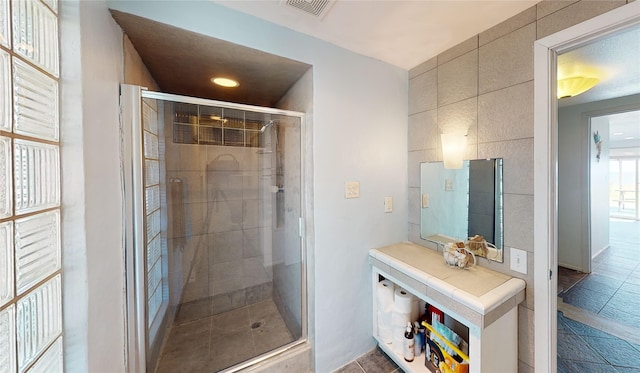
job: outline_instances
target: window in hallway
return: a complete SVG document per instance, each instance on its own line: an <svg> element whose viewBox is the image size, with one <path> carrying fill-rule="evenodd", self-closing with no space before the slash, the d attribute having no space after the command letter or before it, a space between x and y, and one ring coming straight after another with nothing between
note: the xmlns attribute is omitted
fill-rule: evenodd
<svg viewBox="0 0 640 373"><path fill-rule="evenodd" d="M638 197L640 193L640 156L632 156L630 157L615 157L610 158L610 212L612 217L632 219L640 220L640 213Z"/></svg>

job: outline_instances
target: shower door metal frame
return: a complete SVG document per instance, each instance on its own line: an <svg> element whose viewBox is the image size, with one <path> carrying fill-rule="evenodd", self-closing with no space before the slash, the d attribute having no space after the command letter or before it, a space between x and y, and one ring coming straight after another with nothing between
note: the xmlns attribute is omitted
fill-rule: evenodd
<svg viewBox="0 0 640 373"><path fill-rule="evenodd" d="M120 88L121 121L121 151L124 203L123 203L126 280L125 296L126 300L126 363L128 372L146 372L147 327L146 310L146 286L144 262L144 218L144 198L142 132L142 98L218 107L300 118L300 203L299 232L301 271L301 336L293 342L225 370L223 372L234 372L268 359L307 342L308 334L307 263L305 241L305 184L304 180L305 170L305 114L300 112L241 104L149 91L139 86L122 84Z"/></svg>
<svg viewBox="0 0 640 373"><path fill-rule="evenodd" d="M126 317L125 323L126 331L126 364L128 372L146 372L146 300L144 260L137 253L144 248L144 205L142 169L143 171L142 135L140 129L142 125L142 89L138 86L122 84L120 88L121 155L124 202L123 209L125 241Z"/></svg>

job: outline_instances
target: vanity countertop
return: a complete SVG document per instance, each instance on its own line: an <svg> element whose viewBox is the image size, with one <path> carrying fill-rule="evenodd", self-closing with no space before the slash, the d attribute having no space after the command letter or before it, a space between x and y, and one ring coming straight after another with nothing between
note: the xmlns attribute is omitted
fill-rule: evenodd
<svg viewBox="0 0 640 373"><path fill-rule="evenodd" d="M460 310L462 314L468 314L468 319L482 327L491 323L494 319L507 310L516 306L525 299L525 281L479 266L468 269L451 268L444 262L442 253L408 242L403 242L388 246L370 250L370 261L373 266L410 286L415 291L446 305L452 305L459 304L468 310Z"/></svg>

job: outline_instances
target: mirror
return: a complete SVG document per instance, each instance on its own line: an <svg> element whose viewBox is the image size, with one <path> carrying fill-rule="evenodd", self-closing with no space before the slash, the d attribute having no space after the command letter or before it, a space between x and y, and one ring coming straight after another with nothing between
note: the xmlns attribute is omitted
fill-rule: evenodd
<svg viewBox="0 0 640 373"><path fill-rule="evenodd" d="M421 238L441 245L448 243L461 241L478 256L486 257L487 259L503 262L503 213L502 158L491 159L465 160L461 169L445 169L443 162L433 162L421 163ZM474 241L469 238L481 235L487 244L477 242L479 237Z"/></svg>

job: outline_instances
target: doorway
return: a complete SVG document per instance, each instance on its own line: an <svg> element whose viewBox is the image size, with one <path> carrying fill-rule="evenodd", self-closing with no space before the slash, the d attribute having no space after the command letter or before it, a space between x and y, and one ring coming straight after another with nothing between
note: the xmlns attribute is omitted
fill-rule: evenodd
<svg viewBox="0 0 640 373"><path fill-rule="evenodd" d="M535 156L534 171L535 188L534 213L534 250L536 254L534 258L535 306L534 322L536 326L535 331L535 367L537 372L554 372L558 371L557 358L558 324L557 311L558 217L558 171L557 167L558 155L558 135L557 104L555 96L557 54L564 52L632 26L640 24L640 4L631 3L562 31L534 42L534 93L535 99L534 138L534 152Z"/></svg>
<svg viewBox="0 0 640 373"><path fill-rule="evenodd" d="M581 115L584 127L589 129L585 136L581 136L582 141L588 143L587 157L582 162L589 174L587 185L589 223L586 227L586 245L577 248L582 252L568 254L562 244L558 249L558 281L559 311L565 311L569 306L577 308L572 310L574 314L581 313L581 318L599 327L600 323L606 323L608 331L615 324L621 329L628 328L635 329L640 323L640 301L636 301L640 292L640 270L636 271L640 263L640 225L636 216L635 197L638 187L637 153L640 153L640 139L634 139L638 130L638 110L610 106L629 100L623 97L578 106L559 109L559 147L569 144L562 139L566 134L563 121L570 117L567 112L579 113L583 110L604 105L612 107L596 114ZM580 219L580 213L561 211L568 206L562 203L564 197L563 188L559 188L559 226L564 223L563 218ZM563 168L568 162L563 157L563 151L559 151L559 185L564 181ZM585 258L584 269L572 269L566 262L576 258L574 266L580 266L580 256ZM568 233L559 228L559 242L568 241L563 235ZM640 102L640 96L634 95L630 100ZM626 194L626 201L620 199L621 194Z"/></svg>
<svg viewBox="0 0 640 373"><path fill-rule="evenodd" d="M621 95L610 88L615 78L620 79L616 84L624 85L633 80L639 52L621 53L629 50L628 45L640 43L640 28L630 28L580 46L558 55L558 78L560 82L576 70L589 71L596 76L602 76L599 84L587 93L558 100L558 348L558 371L612 369L623 367L640 368L637 363L616 358L616 352L603 356L593 346L612 348L609 344L616 345L615 350L634 349L629 343L640 342L638 338L620 331L633 330L638 333L636 326L640 320L640 301L635 301L640 290L640 270L636 271L640 263L640 240L624 240L620 219L612 218L612 198L618 198L621 191L634 201L636 186L635 161L631 175L626 168L623 182L617 167L610 168L613 159L640 147L632 137L638 126L634 113L640 105L640 94ZM625 74L612 77L607 75L607 68L626 63L625 58L632 64ZM600 332L601 340L591 340L581 333L588 327ZM578 354L572 346L582 344ZM636 360L640 361L640 351L635 351ZM619 236L611 235L613 228ZM626 237L634 235L626 231ZM617 51L618 57L611 58Z"/></svg>
<svg viewBox="0 0 640 373"><path fill-rule="evenodd" d="M566 106L561 99L558 111L558 266L558 292L560 296L567 293L594 270L596 266L602 267L602 263L594 263L594 259L610 248L610 240L616 238L611 232L622 233L620 229L633 230L633 224L622 224L629 218L636 220L637 166L635 160L640 152L640 94L597 101L588 100L581 104ZM607 39L590 44L595 45L606 43L610 45L617 43ZM616 277L621 272L613 270L605 274ZM640 39L640 30L631 30L636 39Z"/></svg>

